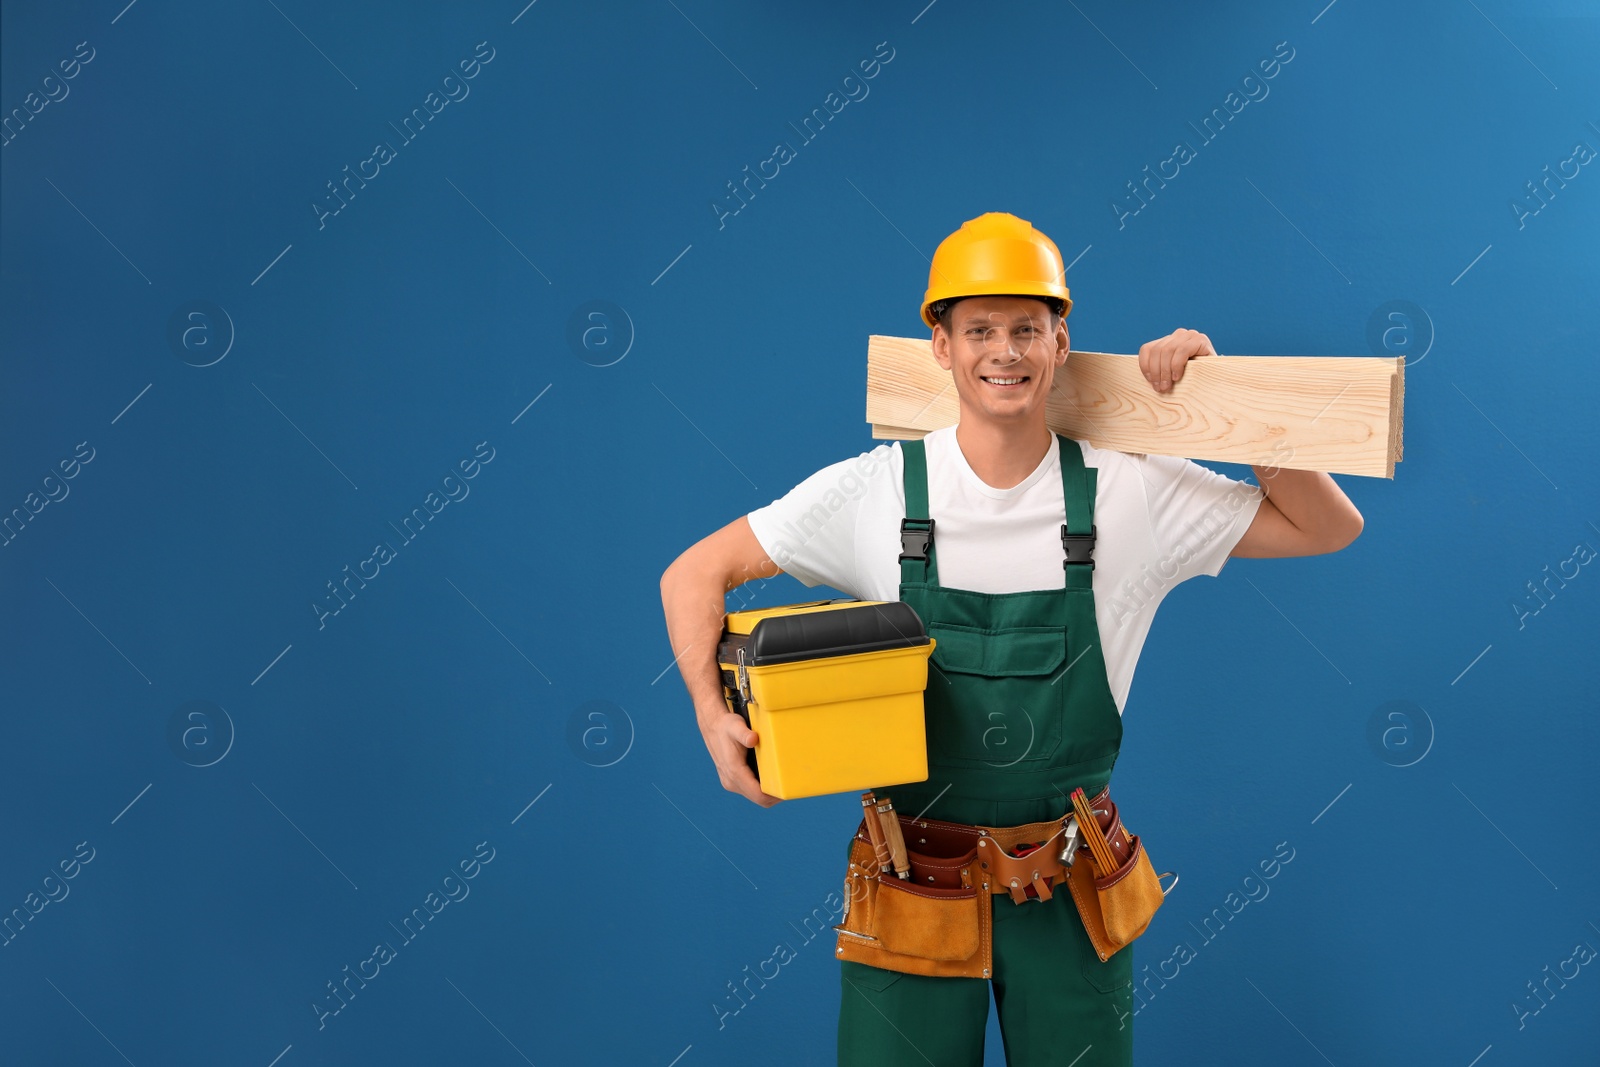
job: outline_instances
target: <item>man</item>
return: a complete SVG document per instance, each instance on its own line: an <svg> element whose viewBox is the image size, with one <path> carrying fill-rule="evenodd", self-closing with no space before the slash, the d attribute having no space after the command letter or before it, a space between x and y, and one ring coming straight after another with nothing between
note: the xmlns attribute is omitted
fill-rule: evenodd
<svg viewBox="0 0 1600 1067"><path fill-rule="evenodd" d="M1066 319L1072 305L1057 245L1023 219L989 212L947 237L934 256L922 312L937 363L950 372L959 400L958 424L824 468L785 496L706 537L673 562L661 580L668 631L722 786L766 807L773 804L745 763L756 736L725 704L715 656L727 590L783 570L810 586L824 584L865 600L905 600L937 641L925 694L930 776L926 782L885 787L900 814L990 828L1061 819L1075 787L1092 796L1108 784L1120 747L1122 710L1156 605L1173 584L1199 574L1217 575L1228 557L1280 557L1334 552L1352 542L1363 526L1359 512L1327 474L1253 465L1259 489L1180 458L1119 453L1054 435L1045 423L1045 400L1070 348ZM840 1063L980 1064L991 983L1009 1064L1131 1064L1131 950L1098 959L1067 891L1017 904L1006 894L994 896L992 978L936 977L841 961ZM1174 389L1191 357L1219 358L1206 335L1182 328L1139 349L1140 370L1159 394ZM901 523L929 517L935 530L926 548Z"/></svg>

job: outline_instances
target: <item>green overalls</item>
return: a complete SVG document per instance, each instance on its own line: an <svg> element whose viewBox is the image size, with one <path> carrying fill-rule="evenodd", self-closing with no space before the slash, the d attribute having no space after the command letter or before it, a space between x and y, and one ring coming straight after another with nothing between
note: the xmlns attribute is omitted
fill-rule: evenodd
<svg viewBox="0 0 1600 1067"><path fill-rule="evenodd" d="M1122 737L1122 722L1106 676L1091 585L1096 470L1085 466L1078 442L1058 436L1067 525L1062 526L1064 588L998 594L940 587L929 520L924 441L902 440L907 518L902 527L900 599L911 604L936 642L925 697L930 777L925 782L881 787L901 815L992 826L1010 826L1059 818L1071 809L1070 792L1080 786L1092 797L1109 782ZM1018 906L1004 893L993 897L994 997L1009 1067L1126 1065L1132 1063L1132 955L1127 947L1101 963L1064 884L1048 901L1030 900ZM991 979L915 976L843 960L838 1052L840 1065L977 1065L982 1061Z"/></svg>

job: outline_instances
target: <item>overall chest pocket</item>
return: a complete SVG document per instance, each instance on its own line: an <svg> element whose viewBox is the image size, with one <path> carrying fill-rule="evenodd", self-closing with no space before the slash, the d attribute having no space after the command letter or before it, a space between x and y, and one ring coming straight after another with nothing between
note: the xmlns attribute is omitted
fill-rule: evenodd
<svg viewBox="0 0 1600 1067"><path fill-rule="evenodd" d="M1061 742L1067 688L1059 682L1068 661L1068 632L1063 626L1026 626L990 629L936 622L927 627L936 642L925 699L929 762L949 761L973 763L1002 771L1010 767L1032 769L1053 756Z"/></svg>

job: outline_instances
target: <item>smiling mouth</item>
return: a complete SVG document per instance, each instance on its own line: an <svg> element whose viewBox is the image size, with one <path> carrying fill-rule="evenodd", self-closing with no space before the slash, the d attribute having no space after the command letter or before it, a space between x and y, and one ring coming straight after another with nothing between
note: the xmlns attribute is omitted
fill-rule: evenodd
<svg viewBox="0 0 1600 1067"><path fill-rule="evenodd" d="M1019 388L1031 380L1029 376L980 376L981 380L995 388L1004 389L1010 389Z"/></svg>

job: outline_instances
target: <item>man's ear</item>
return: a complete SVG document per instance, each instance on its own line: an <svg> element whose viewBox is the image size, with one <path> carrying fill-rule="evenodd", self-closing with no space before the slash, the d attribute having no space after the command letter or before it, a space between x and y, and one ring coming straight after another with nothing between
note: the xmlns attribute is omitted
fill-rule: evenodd
<svg viewBox="0 0 1600 1067"><path fill-rule="evenodd" d="M950 340L942 325L934 325L932 339L932 347L934 356L941 368L947 371L952 369L950 353Z"/></svg>

